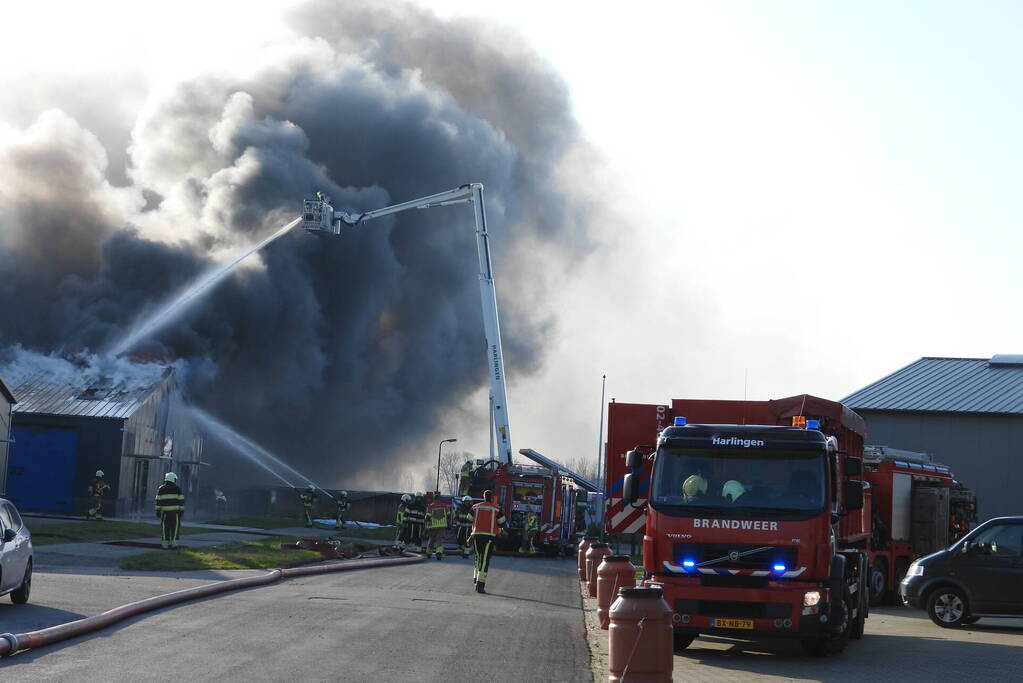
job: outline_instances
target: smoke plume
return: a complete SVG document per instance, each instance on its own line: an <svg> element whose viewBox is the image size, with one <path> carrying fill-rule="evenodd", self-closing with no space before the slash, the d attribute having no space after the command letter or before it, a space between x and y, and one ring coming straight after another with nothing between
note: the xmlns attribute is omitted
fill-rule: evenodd
<svg viewBox="0 0 1023 683"><path fill-rule="evenodd" d="M507 360L512 375L537 371L543 361L544 340L557 331L544 300L554 282L550 262L569 263L585 253L592 230L592 201L578 189L585 175L572 161L582 145L563 81L519 37L476 22L443 20L407 4L310 2L290 18L300 37L263 50L242 73L213 72L151 92L129 130L117 129L123 114L91 129L74 117L73 90L45 102L31 124L0 134L0 291L6 304L0 344L46 354L108 348L143 314L211 266L221 255L266 235L298 214L302 198L322 189L338 207L366 210L480 180L486 188ZM293 231L250 261L177 320L137 348L214 368L187 375L191 399L326 485L345 482L385 485L387 469L422 460L438 422L487 382L472 217L464 206L383 218L333 240ZM479 406L479 429L486 431L486 405Z"/></svg>

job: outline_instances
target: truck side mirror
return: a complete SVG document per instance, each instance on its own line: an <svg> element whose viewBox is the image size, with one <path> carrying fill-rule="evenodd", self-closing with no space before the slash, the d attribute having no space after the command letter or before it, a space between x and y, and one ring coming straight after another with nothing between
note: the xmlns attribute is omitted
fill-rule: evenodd
<svg viewBox="0 0 1023 683"><path fill-rule="evenodd" d="M641 468L643 463L643 455L638 449L634 449L627 452L625 459L626 467L633 470Z"/></svg>
<svg viewBox="0 0 1023 683"><path fill-rule="evenodd" d="M862 482L858 481L845 481L845 509L850 511L855 510L862 510L864 503L864 499Z"/></svg>
<svg viewBox="0 0 1023 683"><path fill-rule="evenodd" d="M625 502L631 504L635 503L638 498L637 483L637 479L634 473L630 472L624 476L623 485L623 498Z"/></svg>
<svg viewBox="0 0 1023 683"><path fill-rule="evenodd" d="M846 456L844 460L844 475L854 477L861 476L863 472L863 463L862 458L854 456Z"/></svg>

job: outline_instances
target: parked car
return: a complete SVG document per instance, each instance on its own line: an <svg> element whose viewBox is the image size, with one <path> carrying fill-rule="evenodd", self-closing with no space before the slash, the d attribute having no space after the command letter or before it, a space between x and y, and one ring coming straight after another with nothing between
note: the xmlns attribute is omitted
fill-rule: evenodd
<svg viewBox="0 0 1023 683"><path fill-rule="evenodd" d="M949 548L919 559L911 564L898 589L904 605L926 610L935 624L948 628L971 624L984 617L1023 617L1023 516L994 518L980 525Z"/></svg>
<svg viewBox="0 0 1023 683"><path fill-rule="evenodd" d="M33 552L30 533L13 503L0 497L0 596L9 593L13 602L17 604L23 604L28 602L31 586L33 562Z"/></svg>

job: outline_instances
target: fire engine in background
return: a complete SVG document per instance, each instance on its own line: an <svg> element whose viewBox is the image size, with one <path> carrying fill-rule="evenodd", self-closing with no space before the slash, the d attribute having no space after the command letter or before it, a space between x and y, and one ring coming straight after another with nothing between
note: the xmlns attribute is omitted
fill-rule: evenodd
<svg viewBox="0 0 1023 683"><path fill-rule="evenodd" d="M569 470L531 449L520 449L519 453L537 463L533 465L500 462L492 460L479 464L474 470L470 480L469 495L478 499L486 489L494 492L506 518L505 533L496 540L500 549L516 549L520 547L523 532L528 514L532 512L538 516L539 530L534 541L537 550L551 556L567 553L575 541L579 500L585 501L586 492L594 492L598 489L595 483Z"/></svg>
<svg viewBox="0 0 1023 683"><path fill-rule="evenodd" d="M675 400L670 405L610 404L608 414L607 501L604 529L609 533L643 533L643 559L649 582L662 585L673 610L676 649L687 647L698 634L711 632L741 636L764 635L799 638L811 654L840 652L850 638L861 638L869 609L869 583L895 585L892 572L905 571L910 556L944 542L950 523L968 526L967 513L976 506L944 466L923 462L920 455L873 448L864 453L865 425L861 417L841 404L807 395L771 401L721 401Z"/></svg>
<svg viewBox="0 0 1023 683"><path fill-rule="evenodd" d="M886 600L895 602L897 588L913 559L947 548L973 528L977 522L977 507L975 494L958 483L948 467L931 461L926 454L880 446L864 446L864 479L870 486L865 490L870 506L871 535L867 544L871 563L869 583L872 602L876 604Z"/></svg>

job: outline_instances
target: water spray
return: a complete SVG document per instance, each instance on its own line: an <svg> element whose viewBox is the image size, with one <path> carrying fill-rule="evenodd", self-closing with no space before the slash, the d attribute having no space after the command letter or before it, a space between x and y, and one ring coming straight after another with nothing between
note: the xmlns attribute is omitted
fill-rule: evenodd
<svg viewBox="0 0 1023 683"><path fill-rule="evenodd" d="M268 450L239 433L201 409L193 406L190 410L194 417L223 442L233 447L261 467L286 483L290 488L297 488L273 470L266 461L268 460L286 470L335 501L334 496L297 470L275 456Z"/></svg>
<svg viewBox="0 0 1023 683"><path fill-rule="evenodd" d="M236 267L250 255L260 250L284 235L297 225L301 219L295 219L255 245L241 250L235 257L208 270L187 286L175 297L171 299L141 322L137 323L131 332L107 350L107 354L114 356L121 355L174 319L207 290L222 280Z"/></svg>

